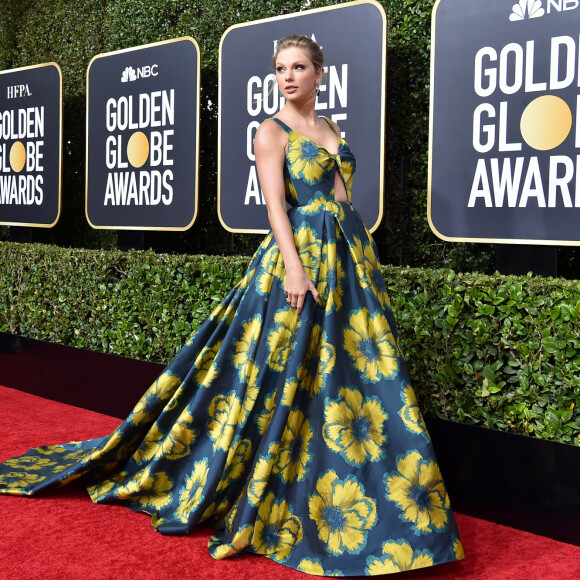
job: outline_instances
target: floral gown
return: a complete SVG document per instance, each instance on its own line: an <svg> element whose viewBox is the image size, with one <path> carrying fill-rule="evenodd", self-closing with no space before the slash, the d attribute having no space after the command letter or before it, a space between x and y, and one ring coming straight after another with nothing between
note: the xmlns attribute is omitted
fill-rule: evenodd
<svg viewBox="0 0 580 580"><path fill-rule="evenodd" d="M301 261L321 296L317 304L309 293L301 316L286 302L283 287L285 273L279 249L271 232L259 247L242 281L235 287L148 390L125 421L108 436L92 440L37 448L0 465L0 494L29 495L81 478L94 502L120 504L151 515L153 526L163 534L187 534L196 523L208 520L216 528L208 544L212 557L220 559L248 550L313 575L375 575L424 567L464 557L444 483L400 351L397 331L372 240L351 202L337 202L333 196L336 170L343 179L349 200L356 161L347 143L340 137L336 156L275 119L287 133L288 151L284 168L288 213Z"/></svg>

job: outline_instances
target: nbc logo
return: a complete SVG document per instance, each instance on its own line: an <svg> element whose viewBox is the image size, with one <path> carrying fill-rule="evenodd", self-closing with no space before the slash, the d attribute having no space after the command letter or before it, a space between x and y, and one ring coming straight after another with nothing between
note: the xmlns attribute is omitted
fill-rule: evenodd
<svg viewBox="0 0 580 580"><path fill-rule="evenodd" d="M509 21L516 21L523 20L527 18L537 18L543 16L545 13L541 0L518 0L520 1L512 6L512 12L509 17Z"/></svg>
<svg viewBox="0 0 580 580"><path fill-rule="evenodd" d="M519 2L513 5L509 20L513 22L542 17L547 14L566 12L577 9L580 5L580 0L546 0L546 9L542 5L542 0L519 0Z"/></svg>
<svg viewBox="0 0 580 580"><path fill-rule="evenodd" d="M127 66L129 67L126 67L122 74L121 80L122 82L126 82L135 81L137 78L136 71L131 66Z"/></svg>

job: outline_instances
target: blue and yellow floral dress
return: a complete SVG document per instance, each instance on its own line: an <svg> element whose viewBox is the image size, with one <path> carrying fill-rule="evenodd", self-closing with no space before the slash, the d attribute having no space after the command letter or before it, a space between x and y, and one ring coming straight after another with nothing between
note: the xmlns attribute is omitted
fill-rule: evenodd
<svg viewBox="0 0 580 580"><path fill-rule="evenodd" d="M356 159L342 138L336 156L275 119L287 133L288 149L284 170L289 217L302 264L321 295L317 304L309 293L301 317L286 302L283 286L285 273L280 253L272 233L260 245L245 275L149 389L125 421L111 435L93 440L38 448L0 465L0 493L30 495L80 478L94 502L120 504L151 515L153 526L163 534L187 534L198 522L210 521L215 529L208 546L213 557L220 559L245 551L259 553L285 565L315 575L379 575L457 560L464 556L444 483L401 355L397 331L377 259L374 243L351 202L338 202L333 198L336 170L343 179L349 200Z"/></svg>

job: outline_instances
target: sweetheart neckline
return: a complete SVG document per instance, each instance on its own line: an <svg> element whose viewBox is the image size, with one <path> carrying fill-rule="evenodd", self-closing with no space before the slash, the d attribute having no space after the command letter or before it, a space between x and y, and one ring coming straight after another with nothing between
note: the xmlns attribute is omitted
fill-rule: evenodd
<svg viewBox="0 0 580 580"><path fill-rule="evenodd" d="M325 147L313 140L295 130L280 119L276 117L271 118L281 123L286 126L289 131L306 140L313 144L317 147L324 150L330 155L334 157L338 156L340 151L341 147L347 145L346 140L340 135L333 130L333 132L337 138L338 145L337 152L333 153ZM331 129L329 119L325 116L321 116L321 118L325 119Z"/></svg>

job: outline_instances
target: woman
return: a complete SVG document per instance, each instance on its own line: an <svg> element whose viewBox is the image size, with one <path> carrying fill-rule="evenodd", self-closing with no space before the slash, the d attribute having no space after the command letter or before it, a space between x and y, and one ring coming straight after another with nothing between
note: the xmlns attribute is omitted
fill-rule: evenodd
<svg viewBox="0 0 580 580"><path fill-rule="evenodd" d="M256 162L272 229L256 253L244 277L141 399L129 417L110 436L83 442L37 448L0 466L0 492L25 496L81 478L94 502L119 504L151 514L154 527L164 534L186 534L197 523L208 519L216 527L208 546L213 557L222 558L244 551L254 551L286 565L316 575L372 575L428 566L459 559L463 554L445 487L401 356L396 329L372 240L350 200L355 158L335 123L315 115L316 91L324 70L321 48L305 36L288 36L279 41L274 59L278 87L286 102L279 114L261 124L255 139Z"/></svg>

